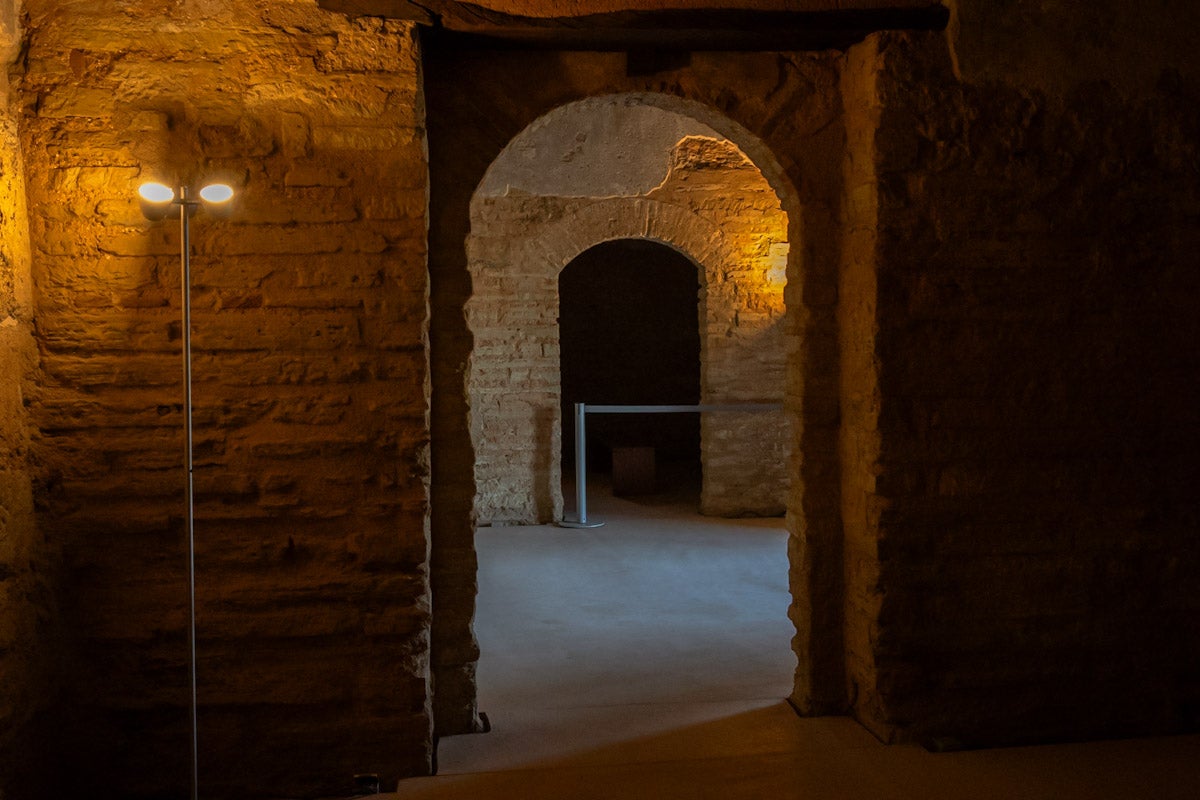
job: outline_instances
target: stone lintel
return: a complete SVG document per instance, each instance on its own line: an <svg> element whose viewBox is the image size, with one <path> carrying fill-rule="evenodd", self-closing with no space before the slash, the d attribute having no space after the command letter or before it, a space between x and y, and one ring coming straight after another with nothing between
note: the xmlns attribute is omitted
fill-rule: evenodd
<svg viewBox="0 0 1200 800"><path fill-rule="evenodd" d="M515 15L451 0L319 0L320 7L352 16L379 16L410 20L437 30L453 32L458 46L542 48L611 51L672 50L752 51L843 48L878 30L941 30L947 25L950 11L938 2L878 2L877 7L829 8L829 3L813 2L809 10L685 9L638 10L548 17Z"/></svg>

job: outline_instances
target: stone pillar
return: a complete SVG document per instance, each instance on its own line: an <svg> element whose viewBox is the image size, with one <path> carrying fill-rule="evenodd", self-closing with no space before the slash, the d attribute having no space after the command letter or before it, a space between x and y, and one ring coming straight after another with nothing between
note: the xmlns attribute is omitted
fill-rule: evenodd
<svg viewBox="0 0 1200 800"><path fill-rule="evenodd" d="M35 402L36 350L33 334L33 295L23 161L17 128L18 109L9 105L8 68L21 46L16 2L5 0L0 6L0 95L5 100L0 110L0 687L0 796L22 796L31 792L38 771L47 763L41 723L53 694L59 657L53 633L59 621L54 583L58 565L54 549L37 525L34 508L30 454L31 420L28 407Z"/></svg>

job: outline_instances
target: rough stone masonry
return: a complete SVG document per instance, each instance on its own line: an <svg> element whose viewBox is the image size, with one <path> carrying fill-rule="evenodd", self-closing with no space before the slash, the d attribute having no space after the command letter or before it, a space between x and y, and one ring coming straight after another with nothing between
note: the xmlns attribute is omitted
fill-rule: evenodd
<svg viewBox="0 0 1200 800"><path fill-rule="evenodd" d="M232 219L195 218L194 232L201 758L205 797L312 797L348 794L351 774L375 771L387 782L430 770L434 735L476 727L473 636L475 460L464 377L474 344L466 320L471 196L496 157L531 122L570 103L613 93L661 96L738 145L768 181L788 218L786 313L789 515L797 706L804 713L851 713L881 737L963 746L1193 730L1200 724L1200 554L1197 273L1200 244L1200 7L1187 3L948 2L786 3L792 11L852 9L868 27L880 8L950 12L947 29L879 32L813 52L703 49L633 70L624 51L555 50L551 22L538 27L539 47L490 49L440 30L410 3L355 0L358 15L322 10L314 0L34 0L0 6L9 81L0 132L0 791L14 800L83 792L142 798L180 796L188 770L178 231L142 220L133 196L142 179L186 183L223 175L240 193ZM429 1L447 24L508 25L512 14L576 14L561 0ZM782 7L771 0L730 0L740 12ZM644 8L697 8L718 3L654 0Z"/></svg>
<svg viewBox="0 0 1200 800"><path fill-rule="evenodd" d="M143 221L134 198L138 182L155 178L171 185L224 176L238 191L237 211L226 221L197 216L193 224L193 306L200 727L206 792L238 795L249 777L275 794L334 792L355 773L376 772L388 779L429 769L427 519L425 188L418 54L410 26L369 19L351 21L304 2L240 2L208 6L67 2L26 5L25 50L14 81L27 180L39 373L28 392L40 529L54 544L66 648L54 747L72 754L69 774L91 786L102 776L123 795L159 793L188 773L180 337L178 229Z"/></svg>

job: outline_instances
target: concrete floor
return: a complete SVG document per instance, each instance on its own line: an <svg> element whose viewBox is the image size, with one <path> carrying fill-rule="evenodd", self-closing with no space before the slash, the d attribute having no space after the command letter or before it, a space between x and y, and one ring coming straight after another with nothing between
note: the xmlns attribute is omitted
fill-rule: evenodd
<svg viewBox="0 0 1200 800"><path fill-rule="evenodd" d="M789 639L786 538L782 520L717 520L701 517L666 495L634 501L614 499L599 485L589 497L589 517L607 522L601 529L581 530L541 527L482 528L478 533L480 594L476 627L482 650L479 672L479 706L493 724L491 733L447 738L440 742L438 776L403 781L394 797L415 800L471 800L591 798L717 799L795 798L901 800L1046 798L1191 800L1200 796L1200 736L1194 736L934 754L912 745L884 746L849 718L799 718L785 702L795 666Z"/></svg>

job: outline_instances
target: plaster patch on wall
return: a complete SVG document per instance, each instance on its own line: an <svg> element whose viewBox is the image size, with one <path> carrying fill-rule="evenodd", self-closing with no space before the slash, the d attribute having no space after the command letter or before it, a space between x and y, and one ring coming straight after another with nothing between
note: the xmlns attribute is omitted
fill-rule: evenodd
<svg viewBox="0 0 1200 800"><path fill-rule="evenodd" d="M6 64L12 64L20 50L21 32L19 18L19 9L20 3L16 0L1 0L0 5L0 61Z"/></svg>
<svg viewBox="0 0 1200 800"><path fill-rule="evenodd" d="M488 171L477 192L477 197L500 197L515 194L566 197L639 197L653 190L666 180L679 142L690 136L721 140L725 138L706 125L690 117L648 105L631 103L628 98L605 96L574 103L551 112L517 136L510 145L504 159L497 160Z"/></svg>

